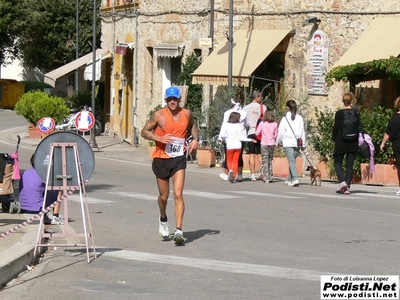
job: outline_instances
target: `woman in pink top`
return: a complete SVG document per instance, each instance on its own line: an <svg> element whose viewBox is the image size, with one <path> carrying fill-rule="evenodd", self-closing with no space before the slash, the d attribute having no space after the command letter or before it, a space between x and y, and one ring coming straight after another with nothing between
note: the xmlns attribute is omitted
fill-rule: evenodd
<svg viewBox="0 0 400 300"><path fill-rule="evenodd" d="M263 116L263 120L258 126L256 130L256 136L262 133L261 144L261 148L262 166L260 172L265 183L273 182L272 158L273 160L274 147L276 144L276 140L278 128L278 125L275 119L274 115L272 111L266 111Z"/></svg>

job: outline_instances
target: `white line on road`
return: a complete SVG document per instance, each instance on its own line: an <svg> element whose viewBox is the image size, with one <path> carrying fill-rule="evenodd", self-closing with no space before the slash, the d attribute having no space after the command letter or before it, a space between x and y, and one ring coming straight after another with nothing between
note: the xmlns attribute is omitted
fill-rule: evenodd
<svg viewBox="0 0 400 300"><path fill-rule="evenodd" d="M258 192L242 191L231 191L234 193L249 195L260 196L269 196L273 197L286 198L291 199L302 198L300 197L292 196L288 196L281 194L263 193Z"/></svg>
<svg viewBox="0 0 400 300"><path fill-rule="evenodd" d="M113 251L109 252L105 251L103 255L122 259L155 263L159 263L208 270L226 272L240 274L244 274L264 276L277 278L281 278L301 280L320 281L320 276L322 273L317 271L296 269L271 266L231 262L220 261L204 259L197 259L181 257L169 255L161 255L134 251L123 250L119 251ZM323 272L323 274L328 273L332 275L334 273L327 272ZM97 247L96 249L101 252L101 248Z"/></svg>
<svg viewBox="0 0 400 300"><path fill-rule="evenodd" d="M241 197L229 195L230 194L225 194L206 192L202 191L190 190L184 190L184 195L189 195L196 196L204 198L219 199L228 199L237 198L241 198Z"/></svg>
<svg viewBox="0 0 400 300"><path fill-rule="evenodd" d="M300 195L307 197L306 198L312 197L323 198L329 198L336 199L344 197L347 199L361 199L361 198L354 195L352 196L340 194L332 194L314 193L310 193L292 192L288 192L286 193ZM358 196L358 193L357 194Z"/></svg>
<svg viewBox="0 0 400 300"><path fill-rule="evenodd" d="M399 196L395 195L387 195L375 193L358 193L357 191L356 195L359 196L357 195L364 197L379 197L380 199L383 198L391 199L395 199L399 200L400 198Z"/></svg>
<svg viewBox="0 0 400 300"><path fill-rule="evenodd" d="M143 200L156 201L158 198L157 194L156 196L154 196L145 194L130 192L105 192L108 194L125 197L132 198L140 199Z"/></svg>
<svg viewBox="0 0 400 300"><path fill-rule="evenodd" d="M115 201L112 201L104 199L95 198L91 197L87 197L87 199L88 203L97 204L105 204L112 203ZM66 199L76 202L80 202L81 200L79 195L71 195Z"/></svg>

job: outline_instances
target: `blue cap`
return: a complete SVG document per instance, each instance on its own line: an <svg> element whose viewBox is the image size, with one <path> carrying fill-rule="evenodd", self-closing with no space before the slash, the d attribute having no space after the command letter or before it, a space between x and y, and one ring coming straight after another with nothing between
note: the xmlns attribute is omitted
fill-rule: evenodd
<svg viewBox="0 0 400 300"><path fill-rule="evenodd" d="M172 87L167 88L165 92L165 98L167 98L174 97L179 99L180 97L180 90L176 87L174 86L170 86Z"/></svg>

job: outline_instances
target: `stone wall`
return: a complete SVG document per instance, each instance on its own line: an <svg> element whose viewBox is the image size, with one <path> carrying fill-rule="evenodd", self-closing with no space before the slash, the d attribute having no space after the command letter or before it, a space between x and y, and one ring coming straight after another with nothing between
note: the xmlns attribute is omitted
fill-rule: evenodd
<svg viewBox="0 0 400 300"><path fill-rule="evenodd" d="M234 0L234 30L243 29L287 29L296 31L290 41L285 58L285 70L291 77L285 79L290 82L295 76L295 87L290 90L290 98L309 103L309 109L316 107L321 110L327 107L335 109L341 106L341 98L347 87L341 83L333 85L327 96L313 96L307 94L305 85L307 56L306 51L307 42L314 30L318 29L323 31L329 40L329 67L331 68L364 31L375 17L400 17L400 2L387 0L363 0L359 1L337 0L316 0L310 1L288 0L266 0L260 1ZM133 86L133 99L137 96L135 127L141 129L146 120L148 112L158 104L162 94L161 70L157 58L149 54L148 48L159 45L172 46L179 44L185 45L183 58L198 48L198 39L209 36L210 24L209 7L211 0L189 1L175 0L149 1L138 1L139 7L137 11L132 8L113 10L104 8L106 1L104 0L102 14L102 47L114 53L116 42L125 42L129 35L135 43L134 65L136 69L137 79ZM225 41L229 26L229 0L215 0L214 31L215 47L220 41ZM304 21L312 16L321 20L317 27L312 24L304 25ZM202 49L203 60L208 54L208 49ZM205 87L204 98L208 101L208 87ZM378 97L372 91L369 97ZM112 78L112 86L117 89ZM116 112L110 113L115 116Z"/></svg>

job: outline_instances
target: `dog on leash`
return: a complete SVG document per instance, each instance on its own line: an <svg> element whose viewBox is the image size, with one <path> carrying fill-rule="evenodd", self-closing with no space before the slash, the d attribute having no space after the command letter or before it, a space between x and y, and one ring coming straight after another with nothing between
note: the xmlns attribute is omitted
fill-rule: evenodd
<svg viewBox="0 0 400 300"><path fill-rule="evenodd" d="M317 185L321 186L321 171L317 169L310 165L311 166L308 166L306 170L309 171L310 171L310 177L311 183L310 182L311 187L315 182L316 187Z"/></svg>

